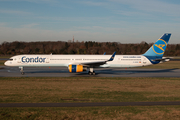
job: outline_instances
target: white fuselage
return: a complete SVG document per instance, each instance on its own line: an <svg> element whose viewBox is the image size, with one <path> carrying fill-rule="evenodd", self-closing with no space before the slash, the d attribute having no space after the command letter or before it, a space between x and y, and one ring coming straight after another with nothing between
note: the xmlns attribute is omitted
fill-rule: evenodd
<svg viewBox="0 0 180 120"><path fill-rule="evenodd" d="M64 66L68 67L68 65L73 64L77 64L75 65L91 62L104 61L108 60L111 56L112 55L18 55L10 58L10 60L6 61L5 64L7 66L17 66L21 67L40 66ZM152 64L145 56L141 55L116 55L113 61L109 61L105 63L107 64L101 65L98 67L138 67L150 65Z"/></svg>

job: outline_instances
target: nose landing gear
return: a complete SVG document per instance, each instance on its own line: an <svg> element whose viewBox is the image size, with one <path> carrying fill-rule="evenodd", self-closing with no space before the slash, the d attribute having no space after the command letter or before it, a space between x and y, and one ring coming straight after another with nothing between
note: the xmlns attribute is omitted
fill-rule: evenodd
<svg viewBox="0 0 180 120"><path fill-rule="evenodd" d="M24 75L25 74L23 70L23 67L19 67L20 69L21 74Z"/></svg>

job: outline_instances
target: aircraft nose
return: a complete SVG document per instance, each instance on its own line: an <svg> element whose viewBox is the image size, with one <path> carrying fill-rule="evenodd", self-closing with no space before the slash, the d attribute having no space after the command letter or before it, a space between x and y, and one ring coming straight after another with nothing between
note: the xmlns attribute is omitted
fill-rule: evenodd
<svg viewBox="0 0 180 120"><path fill-rule="evenodd" d="M4 64L6 67L8 65L8 61L7 60Z"/></svg>

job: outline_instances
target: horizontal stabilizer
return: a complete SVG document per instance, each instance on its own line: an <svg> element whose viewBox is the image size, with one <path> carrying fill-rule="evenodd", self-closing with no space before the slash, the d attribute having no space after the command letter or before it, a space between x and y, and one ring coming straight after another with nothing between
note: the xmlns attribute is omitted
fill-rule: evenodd
<svg viewBox="0 0 180 120"><path fill-rule="evenodd" d="M164 58L160 59L157 59L151 60L155 62L157 61L160 62L165 62L170 61L170 58Z"/></svg>

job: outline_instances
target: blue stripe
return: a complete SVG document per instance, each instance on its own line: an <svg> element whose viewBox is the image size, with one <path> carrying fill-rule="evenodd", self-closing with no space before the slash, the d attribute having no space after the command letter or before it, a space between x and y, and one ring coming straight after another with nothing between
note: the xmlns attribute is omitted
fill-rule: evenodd
<svg viewBox="0 0 180 120"><path fill-rule="evenodd" d="M72 65L72 72L75 73L76 71L76 65Z"/></svg>
<svg viewBox="0 0 180 120"><path fill-rule="evenodd" d="M154 56L144 56L153 64L157 64L161 62L159 61L152 61L156 59L161 59L162 57L159 58Z"/></svg>

